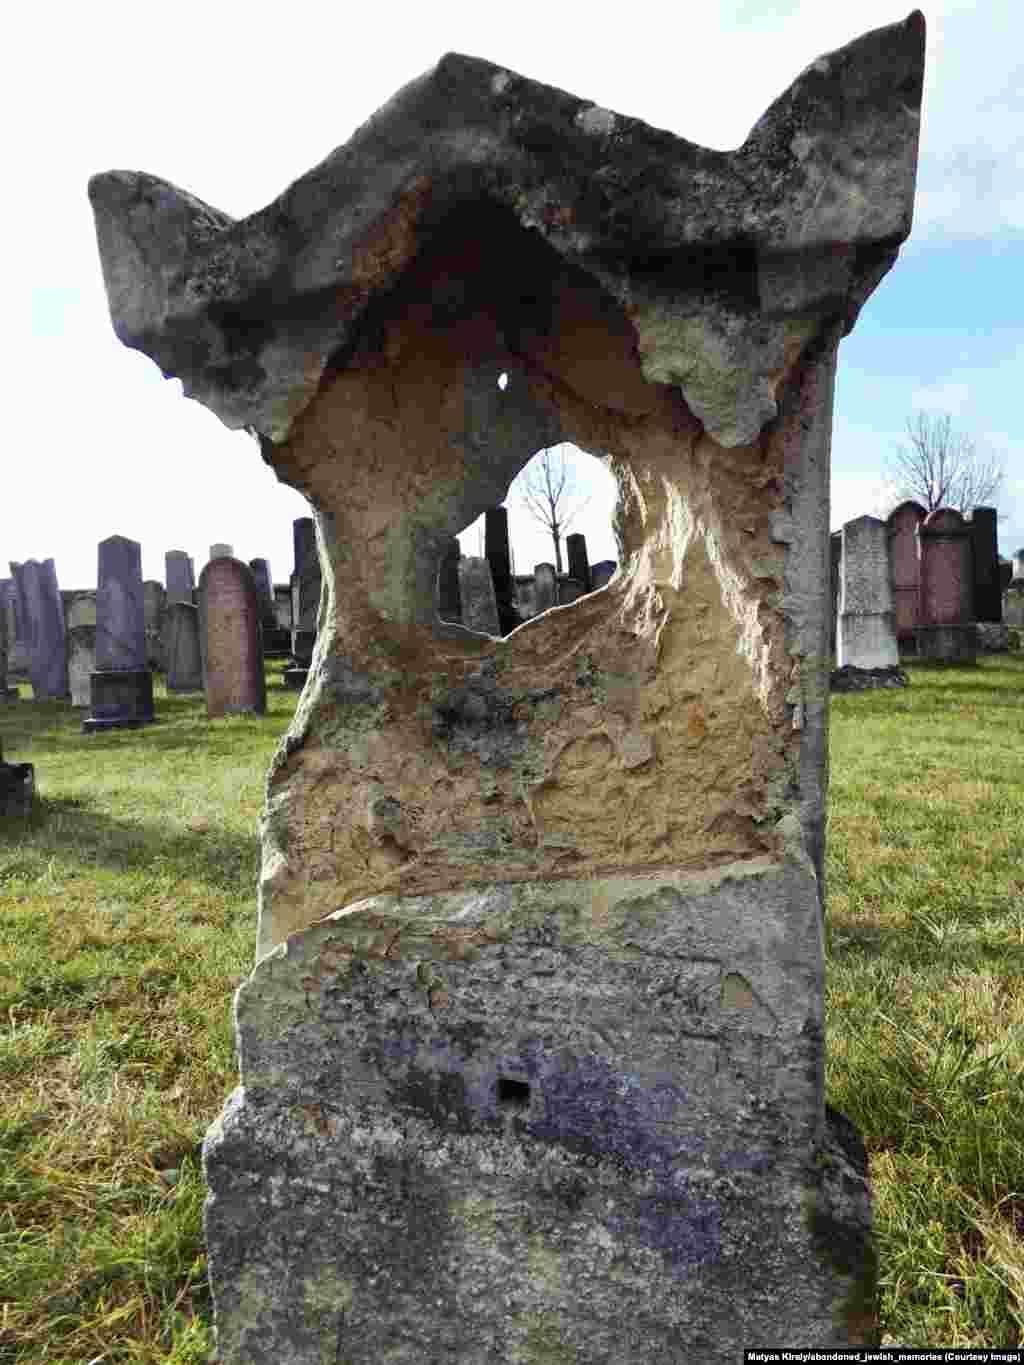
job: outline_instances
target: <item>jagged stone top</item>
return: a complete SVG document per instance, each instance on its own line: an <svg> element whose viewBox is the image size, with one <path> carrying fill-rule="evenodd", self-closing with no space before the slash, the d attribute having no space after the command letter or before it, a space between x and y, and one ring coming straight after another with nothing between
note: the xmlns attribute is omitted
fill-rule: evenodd
<svg viewBox="0 0 1024 1365"><path fill-rule="evenodd" d="M634 318L671 294L671 269L659 285L659 268L685 253L735 251L756 264L756 288L745 303L732 297L717 330L727 337L760 319L841 317L849 331L862 303L894 260L911 227L924 62L924 17L916 10L904 21L875 30L812 63L761 117L742 146L733 152L713 151L477 58L450 52L427 74L406 85L345 143L265 208L239 221L147 172L115 171L94 175L88 184L113 325L121 342L144 352L232 428L246 427L280 443L314 394L327 360L343 346L371 299L391 286L446 214L481 197L509 209L524 227L536 229L563 258L598 277ZM755 431L767 412L763 401L736 425L714 414L701 419L734 442ZM685 384L686 362L675 367L662 356L647 378Z"/></svg>

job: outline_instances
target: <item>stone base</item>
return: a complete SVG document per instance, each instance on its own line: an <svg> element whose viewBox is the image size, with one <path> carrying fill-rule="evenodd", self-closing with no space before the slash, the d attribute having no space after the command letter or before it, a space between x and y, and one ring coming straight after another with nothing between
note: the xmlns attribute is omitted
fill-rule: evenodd
<svg viewBox="0 0 1024 1365"><path fill-rule="evenodd" d="M896 667L899 658L893 612L851 613L839 615L836 653L839 667L852 667L861 670L876 670Z"/></svg>
<svg viewBox="0 0 1024 1365"><path fill-rule="evenodd" d="M821 916L813 870L759 858L712 872L493 885L420 897L375 896L298 932L261 958L234 998L241 1080L204 1142L207 1241L220 1365L305 1365L336 1358L350 1365L566 1361L621 1365L679 1362L736 1365L746 1347L876 1345L876 1266L864 1151L840 1115L824 1122ZM768 949L782 937L786 955Z"/></svg>
<svg viewBox="0 0 1024 1365"><path fill-rule="evenodd" d="M977 648L979 653L1007 653L1010 648L1010 627L1002 623L976 622Z"/></svg>
<svg viewBox="0 0 1024 1365"><path fill-rule="evenodd" d="M284 686L300 691L305 685L309 671L309 665L294 665L284 670L283 674Z"/></svg>
<svg viewBox="0 0 1024 1365"><path fill-rule="evenodd" d="M977 635L974 623L967 624L919 626L915 631L917 659L964 664L976 663Z"/></svg>
<svg viewBox="0 0 1024 1365"><path fill-rule="evenodd" d="M834 692L846 692L880 688L906 687L910 679L898 666L866 669L847 665L833 671L830 676L830 689Z"/></svg>
<svg viewBox="0 0 1024 1365"><path fill-rule="evenodd" d="M154 720L152 673L148 670L98 670L90 674L91 705L90 715L81 722L82 733L92 733L117 728L134 728Z"/></svg>
<svg viewBox="0 0 1024 1365"><path fill-rule="evenodd" d="M292 653L291 646L291 632L287 629L263 627L263 636L264 658L273 658L290 657Z"/></svg>
<svg viewBox="0 0 1024 1365"><path fill-rule="evenodd" d="M2 761L2 745L0 745L0 815L25 815L31 811L35 791L34 764L10 764Z"/></svg>

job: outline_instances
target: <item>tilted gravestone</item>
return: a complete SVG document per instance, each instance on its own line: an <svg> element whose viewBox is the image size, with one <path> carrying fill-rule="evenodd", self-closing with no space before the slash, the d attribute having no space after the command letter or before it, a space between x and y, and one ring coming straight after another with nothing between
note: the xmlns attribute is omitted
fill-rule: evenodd
<svg viewBox="0 0 1024 1365"><path fill-rule="evenodd" d="M18 612L24 629L28 668L35 699L69 699L65 619L53 559L42 561L28 560L24 564L10 563L18 600Z"/></svg>
<svg viewBox="0 0 1024 1365"><path fill-rule="evenodd" d="M486 557L464 556L458 561L459 584L462 609L462 624L469 630L493 636L501 636L498 608L490 566Z"/></svg>
<svg viewBox="0 0 1024 1365"><path fill-rule="evenodd" d="M221 1363L562 1361L736 1363L744 1347L877 1345L876 1273L864 1152L853 1126L825 1109L823 903L828 694L829 454L836 348L910 231L923 70L924 20L918 12L810 65L734 152L709 151L476 58L448 54L270 208L238 222L153 176L114 170L89 182L114 327L234 428L258 433L263 458L316 505L327 608L305 694L268 778L255 969L235 997L241 1082L204 1142L207 1247ZM608 456L620 481L622 568L605 590L493 641L437 618L436 579L449 539L498 502L536 450L566 441Z"/></svg>
<svg viewBox="0 0 1024 1365"><path fill-rule="evenodd" d="M248 712L266 713L266 691L258 595L251 571L246 564L232 558L220 557L207 564L200 577L199 635L202 654L202 672L206 693L208 717L213 718Z"/></svg>
<svg viewBox="0 0 1024 1365"><path fill-rule="evenodd" d="M199 609L190 602L174 601L168 606L167 641L167 667L166 684L168 692L193 692L203 690L203 678L199 623Z"/></svg>
<svg viewBox="0 0 1024 1365"><path fill-rule="evenodd" d="M167 551L165 555L165 575L168 606L177 601L191 602L193 591L195 587L193 565L191 558L183 551Z"/></svg>
<svg viewBox="0 0 1024 1365"><path fill-rule="evenodd" d="M2 578L0 582L0 612L4 613L7 629L8 663L8 677L28 676L28 656L24 630L22 626L18 604L18 594L13 578Z"/></svg>
<svg viewBox="0 0 1024 1365"><path fill-rule="evenodd" d="M898 668L899 661L886 521L870 516L863 516L845 523L841 532L840 593L838 607L837 660L839 668L874 669Z"/></svg>
<svg viewBox="0 0 1024 1365"><path fill-rule="evenodd" d="M889 553L893 586L896 635L899 649L914 653L917 647L916 630L921 621L919 544L917 530L926 515L926 509L916 502L908 501L899 505L886 520L889 530Z"/></svg>
<svg viewBox="0 0 1024 1365"><path fill-rule="evenodd" d="M90 714L81 721L82 733L91 734L118 728L135 728L154 719L152 674L146 662L145 607L141 563L141 545L127 537L114 535L99 543L96 609L95 667L90 680Z"/></svg>
<svg viewBox="0 0 1024 1365"><path fill-rule="evenodd" d="M485 555L490 571L498 618L498 634L504 636L520 625L520 619L514 608L514 597L512 577L512 568L507 509L500 506L488 509L485 514Z"/></svg>
<svg viewBox="0 0 1024 1365"><path fill-rule="evenodd" d="M977 639L973 621L973 551L971 527L956 509L938 508L928 514L917 527L921 578L920 621L915 632L919 657L945 662L973 663L976 658Z"/></svg>

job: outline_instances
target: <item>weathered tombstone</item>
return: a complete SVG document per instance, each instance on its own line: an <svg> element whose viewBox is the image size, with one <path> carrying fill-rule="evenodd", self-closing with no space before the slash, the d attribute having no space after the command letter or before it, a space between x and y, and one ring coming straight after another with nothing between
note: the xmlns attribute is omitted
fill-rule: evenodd
<svg viewBox="0 0 1024 1365"><path fill-rule="evenodd" d="M438 582L438 616L443 621L461 622L462 610L459 575L459 562L461 558L461 548L457 537L453 536L449 538L440 566Z"/></svg>
<svg viewBox="0 0 1024 1365"><path fill-rule="evenodd" d="M167 595L164 586L157 580L144 580L143 587L145 638L145 652L147 668L158 670L162 672L166 670L166 638L165 633L167 602Z"/></svg>
<svg viewBox="0 0 1024 1365"><path fill-rule="evenodd" d="M19 694L17 688L8 684L8 638L7 613L4 602L0 602L0 702L17 699Z"/></svg>
<svg viewBox="0 0 1024 1365"><path fill-rule="evenodd" d="M152 673L146 663L145 606L141 564L141 545L127 537L114 535L99 543L96 612L95 667L90 679L90 714L81 721L82 733L91 734L118 728L135 728L154 719Z"/></svg>
<svg viewBox="0 0 1024 1365"><path fill-rule="evenodd" d="M973 552L971 528L959 512L949 508L936 508L918 526L919 552L921 568L921 619L915 633L918 657L944 662L973 663L976 657L976 633L973 623Z"/></svg>
<svg viewBox="0 0 1024 1365"><path fill-rule="evenodd" d="M289 586L277 584L274 587L274 595L276 622L279 629L288 632L290 637L292 625L291 591Z"/></svg>
<svg viewBox="0 0 1024 1365"><path fill-rule="evenodd" d="M974 619L981 623L1002 623L1002 595L999 574L998 541L998 510L991 507L975 507L971 513L970 524L973 552L973 591Z"/></svg>
<svg viewBox="0 0 1024 1365"><path fill-rule="evenodd" d="M297 518L293 523L293 544L295 568L290 580L292 613L291 641L292 665L283 673L286 686L299 688L304 686L316 641L318 615L321 592L321 570L313 517Z"/></svg>
<svg viewBox="0 0 1024 1365"><path fill-rule="evenodd" d="M588 593L591 589L591 573L588 556L585 535L581 533L574 533L566 536L566 543L568 566L568 576L580 585L582 593Z"/></svg>
<svg viewBox="0 0 1024 1365"><path fill-rule="evenodd" d="M65 626L67 631L80 626L97 626L97 592L91 590L60 594L65 602Z"/></svg>
<svg viewBox="0 0 1024 1365"><path fill-rule="evenodd" d="M199 633L208 715L211 719L246 712L266 713L266 691L258 595L251 571L246 564L233 558L219 557L207 564L200 577Z"/></svg>
<svg viewBox="0 0 1024 1365"><path fill-rule="evenodd" d="M534 600L536 613L540 614L557 604L557 583L555 566L549 563L538 563L534 569Z"/></svg>
<svg viewBox="0 0 1024 1365"><path fill-rule="evenodd" d="M617 562L612 560L605 560L597 563L591 567L591 578L592 590L598 590L604 587L611 580L618 568Z"/></svg>
<svg viewBox="0 0 1024 1365"><path fill-rule="evenodd" d="M925 508L915 501L906 501L898 506L887 519L889 530L889 553L892 577L897 641L899 650L910 653L916 651L916 629L920 622L920 569L917 530L926 513Z"/></svg>
<svg viewBox="0 0 1024 1365"><path fill-rule="evenodd" d="M918 12L810 65L734 152L708 151L481 60L453 53L403 91L283 199L240 223L155 177L115 170L89 183L114 325L230 425L258 433L263 457L316 504L327 608L306 691L267 780L256 966L234 1001L241 1080L204 1142L207 1247L221 1365L264 1362L692 1361L736 1365L745 1347L877 1345L876 1276L866 1158L855 1128L824 1105L823 873L828 732L829 452L836 349L910 230L923 72L924 20ZM614 454L623 493L622 569L605 591L493 641L437 618L437 572L449 538L499 499L536 449L566 441ZM679 507L699 508L715 536L694 534ZM223 357L246 354L244 383Z"/></svg>
<svg viewBox="0 0 1024 1365"><path fill-rule="evenodd" d="M82 624L69 627L67 638L69 685L72 705L76 707L89 707L91 703L91 677L96 668L96 643L97 629L95 625Z"/></svg>
<svg viewBox="0 0 1024 1365"><path fill-rule="evenodd" d="M193 590L195 586L192 559L183 551L173 550L165 553L165 574L168 605L178 601L191 602Z"/></svg>
<svg viewBox="0 0 1024 1365"><path fill-rule="evenodd" d="M249 563L256 584L263 641L264 659L286 657L290 654L290 630L283 630L278 623L274 587L269 564L265 558L256 558Z"/></svg>
<svg viewBox="0 0 1024 1365"><path fill-rule="evenodd" d="M1001 560L999 564L999 576L1000 594L1004 593L1012 580L1013 576L1013 566L1011 562Z"/></svg>
<svg viewBox="0 0 1024 1365"><path fill-rule="evenodd" d="M837 656L838 617L840 594L842 551L842 530L830 534L830 571L831 605L829 617L830 623L830 651L833 661Z"/></svg>
<svg viewBox="0 0 1024 1365"><path fill-rule="evenodd" d="M7 663L9 677L28 677L28 657L24 631L21 624L17 592L13 578L0 579L0 610L5 616L7 632L7 646L8 650Z"/></svg>
<svg viewBox="0 0 1024 1365"><path fill-rule="evenodd" d="M13 764L4 762L2 740L0 738L0 816L25 815L31 813L34 796L35 784L34 764Z"/></svg>
<svg viewBox="0 0 1024 1365"><path fill-rule="evenodd" d="M458 562L458 567L462 613L462 624L470 630L500 637L501 631L495 593L489 563L485 557L463 556Z"/></svg>
<svg viewBox="0 0 1024 1365"><path fill-rule="evenodd" d="M576 580L567 575L558 577L556 586L558 605L567 605L576 601L583 593L583 586Z"/></svg>
<svg viewBox="0 0 1024 1365"><path fill-rule="evenodd" d="M203 690L202 654L200 645L199 610L189 602L175 601L168 606L167 643L167 667L166 684L168 692L193 692Z"/></svg>
<svg viewBox="0 0 1024 1365"><path fill-rule="evenodd" d="M893 594L888 547L888 528L886 522L872 516L863 516L845 523L840 534L842 547L837 637L837 660L839 668L874 669L898 668L899 657L895 628Z"/></svg>
<svg viewBox="0 0 1024 1365"><path fill-rule="evenodd" d="M215 543L210 546L209 558L211 562L219 558L228 558L233 557L233 548L230 544L224 543Z"/></svg>
<svg viewBox="0 0 1024 1365"><path fill-rule="evenodd" d="M487 509L485 516L485 555L490 571L498 618L498 635L507 635L521 623L514 607L514 597L512 585L511 558L507 509L501 505Z"/></svg>
<svg viewBox="0 0 1024 1365"><path fill-rule="evenodd" d="M31 559L22 564L10 563L18 599L18 609L25 634L29 673L35 699L68 699L66 636L64 615L53 558L40 562Z"/></svg>

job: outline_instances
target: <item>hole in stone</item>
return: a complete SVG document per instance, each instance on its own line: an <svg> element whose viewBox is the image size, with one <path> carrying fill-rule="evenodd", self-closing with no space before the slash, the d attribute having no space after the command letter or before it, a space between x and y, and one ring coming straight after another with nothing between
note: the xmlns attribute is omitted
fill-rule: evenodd
<svg viewBox="0 0 1024 1365"><path fill-rule="evenodd" d="M503 503L483 514L451 540L439 570L436 603L438 618L501 638L551 607L564 606L604 586L618 569L619 553L611 524L618 492L615 480L603 462L568 442L538 451L513 480Z"/></svg>
<svg viewBox="0 0 1024 1365"><path fill-rule="evenodd" d="M524 1107L529 1104L530 1094L530 1087L528 1083L505 1077L498 1077L497 1096L499 1104L517 1107Z"/></svg>
<svg viewBox="0 0 1024 1365"><path fill-rule="evenodd" d="M497 383L498 388L503 391L508 387L508 375L506 372L502 372L499 376Z"/></svg>

